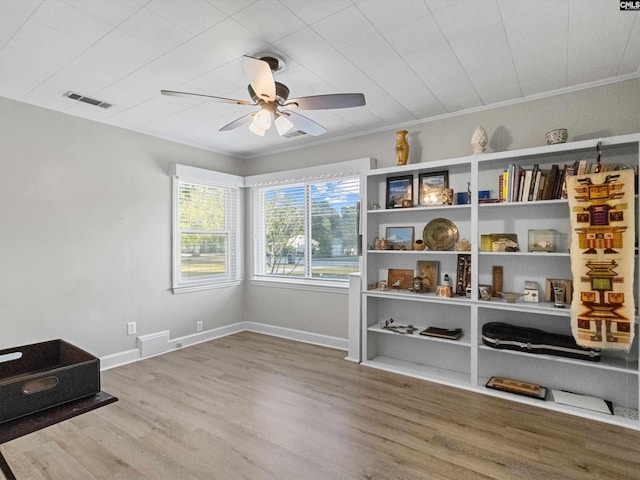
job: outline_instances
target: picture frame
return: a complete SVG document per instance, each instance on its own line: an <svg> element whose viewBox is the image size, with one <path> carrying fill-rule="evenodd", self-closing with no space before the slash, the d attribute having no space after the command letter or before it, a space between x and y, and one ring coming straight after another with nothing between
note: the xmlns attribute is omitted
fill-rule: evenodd
<svg viewBox="0 0 640 480"><path fill-rule="evenodd" d="M439 261L417 261L416 271L417 275L422 278L422 292L436 292L439 281Z"/></svg>
<svg viewBox="0 0 640 480"><path fill-rule="evenodd" d="M389 243L390 249L395 250L412 250L414 241L414 226L405 226L403 227L386 227L386 239Z"/></svg>
<svg viewBox="0 0 640 480"><path fill-rule="evenodd" d="M456 285L456 289L455 294L461 296L466 296L467 287L470 287L471 283L471 254L458 254L457 267Z"/></svg>
<svg viewBox="0 0 640 480"><path fill-rule="evenodd" d="M403 207L403 200L405 205L408 203L413 207L413 175L403 175L405 176L388 177L386 181L386 202L387 208L399 208Z"/></svg>
<svg viewBox="0 0 640 480"><path fill-rule="evenodd" d="M408 290L412 289L413 285L414 271L410 269L388 269L388 285L390 289L401 290Z"/></svg>
<svg viewBox="0 0 640 480"><path fill-rule="evenodd" d="M441 171L419 173L419 205L427 206L430 205L442 205L446 203L445 195L445 190L449 188L449 176L448 171L445 170Z"/></svg>

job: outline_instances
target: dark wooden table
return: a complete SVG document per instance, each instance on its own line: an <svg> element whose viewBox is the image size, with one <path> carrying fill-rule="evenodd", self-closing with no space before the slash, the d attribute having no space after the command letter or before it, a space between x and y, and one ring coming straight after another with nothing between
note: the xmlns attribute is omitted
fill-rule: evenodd
<svg viewBox="0 0 640 480"><path fill-rule="evenodd" d="M0 424L0 445L10 441L77 416L118 401L118 398L102 391L97 394L63 404ZM17 480L1 451L0 452L0 469L8 480Z"/></svg>

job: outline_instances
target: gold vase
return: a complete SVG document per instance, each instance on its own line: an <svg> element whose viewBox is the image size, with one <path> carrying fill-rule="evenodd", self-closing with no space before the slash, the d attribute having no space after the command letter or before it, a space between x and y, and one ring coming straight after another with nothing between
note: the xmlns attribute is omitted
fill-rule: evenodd
<svg viewBox="0 0 640 480"><path fill-rule="evenodd" d="M409 145L406 136L408 131L404 130L396 131L396 157L397 165L406 165L408 160L409 152Z"/></svg>

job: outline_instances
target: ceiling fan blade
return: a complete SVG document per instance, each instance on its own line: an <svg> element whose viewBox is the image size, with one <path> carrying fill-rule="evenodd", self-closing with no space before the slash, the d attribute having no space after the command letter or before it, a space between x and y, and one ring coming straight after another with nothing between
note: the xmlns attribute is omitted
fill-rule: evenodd
<svg viewBox="0 0 640 480"><path fill-rule="evenodd" d="M355 107L365 105L365 96L361 93L347 93L343 94L332 94L312 96L302 97L289 100L283 105L287 107L292 107L304 110L323 109L334 109Z"/></svg>
<svg viewBox="0 0 640 480"><path fill-rule="evenodd" d="M256 104L243 100L232 99L221 97L206 95L202 94L182 92L167 90L160 90L163 95L183 97L201 97L206 99L210 99L221 102L243 105L256 105Z"/></svg>
<svg viewBox="0 0 640 480"><path fill-rule="evenodd" d="M244 125L251 123L256 112L251 113L243 116L233 121L219 129L219 131L226 131L231 130Z"/></svg>
<svg viewBox="0 0 640 480"><path fill-rule="evenodd" d="M259 98L267 101L271 101L275 100L276 88L275 83L271 69L268 63L262 60L247 56L243 56L243 65L251 86Z"/></svg>
<svg viewBox="0 0 640 480"><path fill-rule="evenodd" d="M323 126L308 118L302 115L289 111L285 111L281 113L286 115L293 125L293 129L302 131L308 134L315 136L321 135L327 132L327 131Z"/></svg>

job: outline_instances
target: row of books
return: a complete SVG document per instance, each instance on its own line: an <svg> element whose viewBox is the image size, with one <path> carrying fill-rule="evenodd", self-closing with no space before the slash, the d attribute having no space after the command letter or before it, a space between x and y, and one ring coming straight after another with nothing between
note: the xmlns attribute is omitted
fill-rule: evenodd
<svg viewBox="0 0 640 480"><path fill-rule="evenodd" d="M630 168L624 165L589 162L585 160L577 160L573 163L565 164L562 168L555 164L547 169L541 169L537 163L531 169L526 169L518 165L510 165L499 177L499 199L503 202L524 202L542 200L567 199L567 194L565 180L567 176L580 175Z"/></svg>
<svg viewBox="0 0 640 480"><path fill-rule="evenodd" d="M510 165L499 177L499 197L504 202L523 202L566 198L565 177L577 174L579 162L571 164L565 164L562 168L555 164L548 169L541 169L537 163L527 170L519 165Z"/></svg>

